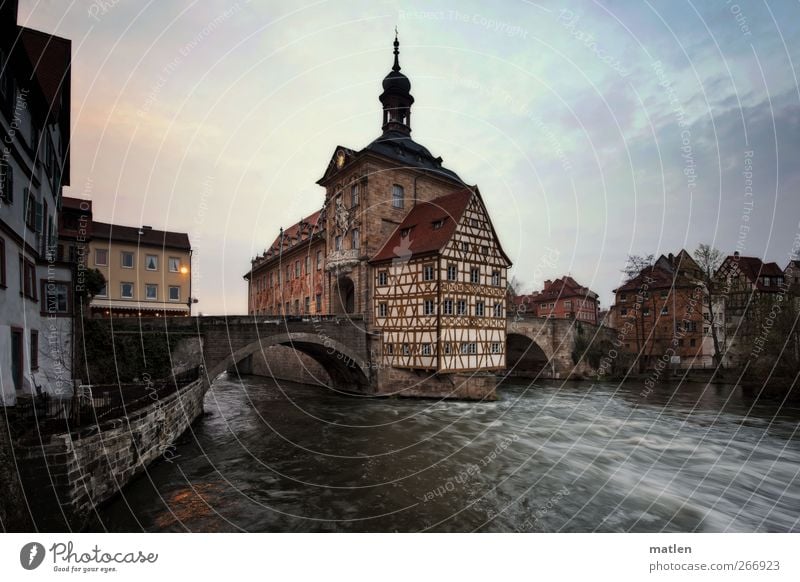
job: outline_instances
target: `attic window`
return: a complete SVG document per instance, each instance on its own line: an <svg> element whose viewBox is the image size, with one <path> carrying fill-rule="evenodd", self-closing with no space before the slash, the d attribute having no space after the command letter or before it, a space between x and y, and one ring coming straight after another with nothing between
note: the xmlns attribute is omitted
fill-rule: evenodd
<svg viewBox="0 0 800 582"><path fill-rule="evenodd" d="M444 221L444 219L441 219L433 221L433 229L436 230L440 229L443 225Z"/></svg>
<svg viewBox="0 0 800 582"><path fill-rule="evenodd" d="M401 237L404 238L408 237L409 234L411 230L411 227L409 227L401 229Z"/></svg>

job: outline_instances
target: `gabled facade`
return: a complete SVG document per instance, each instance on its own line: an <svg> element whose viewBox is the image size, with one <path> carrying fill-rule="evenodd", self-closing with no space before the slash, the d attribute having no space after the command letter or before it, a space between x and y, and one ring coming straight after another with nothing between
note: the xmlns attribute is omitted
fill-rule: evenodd
<svg viewBox="0 0 800 582"><path fill-rule="evenodd" d="M762 331L761 326L772 304L785 290L785 273L775 262L764 263L760 258L743 256L736 252L732 255L727 256L715 274L716 283L715 312L721 327L721 336L724 347L723 365L727 367L736 367L743 366L751 353L753 341Z"/></svg>
<svg viewBox="0 0 800 582"><path fill-rule="evenodd" d="M517 296L514 301L524 312L545 318L572 319L594 324L598 324L598 313L599 305L598 294L586 287L581 285L570 276L566 276L553 281L549 280L545 281L543 289L535 294Z"/></svg>
<svg viewBox="0 0 800 582"><path fill-rule="evenodd" d="M71 41L16 25L16 1L5 1L0 8L0 158L0 403L11 406L19 397L42 393L69 396L72 392L71 372L72 350L71 303L69 297L72 285L70 267L57 261L56 250L58 235L59 211L62 204L62 186L69 184L70 97Z"/></svg>
<svg viewBox="0 0 800 582"><path fill-rule="evenodd" d="M692 367L708 367L713 365L713 344L704 311L707 289L699 277L701 272L697 264L685 250L677 254L659 257L652 266L647 267L615 290L615 302L609 311L610 326L618 330L617 336L621 351L631 355L638 363L639 369L652 369L664 362L663 367L683 368Z"/></svg>
<svg viewBox="0 0 800 582"><path fill-rule="evenodd" d="M507 271L510 262L501 247L478 190L465 189L415 206L372 260L374 284L374 326L381 335L381 354L385 365L397 368L430 370L442 373L501 369L505 367L505 295Z"/></svg>

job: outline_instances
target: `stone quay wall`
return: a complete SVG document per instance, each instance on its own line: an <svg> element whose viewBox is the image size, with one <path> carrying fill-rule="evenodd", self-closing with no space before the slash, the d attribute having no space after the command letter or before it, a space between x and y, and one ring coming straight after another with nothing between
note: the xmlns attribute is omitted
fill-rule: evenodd
<svg viewBox="0 0 800 582"><path fill-rule="evenodd" d="M42 437L42 443L34 445L17 445L16 449L21 469L24 492L30 504L37 530L55 532L81 530L94 514L95 508L112 498L129 482L144 471L149 464L160 459L169 460L172 445L203 412L203 399L209 386L204 377L127 416L108 421L91 430L84 429L74 432Z"/></svg>

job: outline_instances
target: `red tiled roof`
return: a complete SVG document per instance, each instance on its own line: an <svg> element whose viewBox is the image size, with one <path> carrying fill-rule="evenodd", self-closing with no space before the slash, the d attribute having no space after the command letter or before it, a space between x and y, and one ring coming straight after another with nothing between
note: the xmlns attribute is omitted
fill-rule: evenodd
<svg viewBox="0 0 800 582"><path fill-rule="evenodd" d="M284 251L296 243L298 236L303 234L307 235L305 241L309 237L314 234L320 233L324 228L320 223L320 219L321 211L317 211L285 229L282 236L279 234L274 240L272 244L267 251L266 256L273 252L278 252L281 242L281 238L283 238Z"/></svg>
<svg viewBox="0 0 800 582"><path fill-rule="evenodd" d="M137 227L132 227L92 221L92 235L94 239L125 242L149 246L187 250L191 250L188 234L157 230L150 228L145 229Z"/></svg>
<svg viewBox="0 0 800 582"><path fill-rule="evenodd" d="M548 285L540 292L530 296L530 301L535 302L548 301L554 299L578 297L596 296L596 293L578 283L570 276L557 279Z"/></svg>
<svg viewBox="0 0 800 582"><path fill-rule="evenodd" d="M459 221L474 194L470 189L463 189L427 202L419 202L411 209L380 250L369 262L378 262L402 257L406 259L416 256L438 252L449 242ZM434 222L443 221L439 228L434 228ZM401 235L407 228L407 240Z"/></svg>

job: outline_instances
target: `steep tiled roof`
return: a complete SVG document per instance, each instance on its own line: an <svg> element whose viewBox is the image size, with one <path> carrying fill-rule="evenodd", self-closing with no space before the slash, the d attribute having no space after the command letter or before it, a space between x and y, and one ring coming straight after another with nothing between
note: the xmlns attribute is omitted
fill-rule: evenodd
<svg viewBox="0 0 800 582"><path fill-rule="evenodd" d="M570 276L557 279L545 287L542 291L531 297L531 301L536 302L561 298L596 296L596 294L586 287L582 286Z"/></svg>
<svg viewBox="0 0 800 582"><path fill-rule="evenodd" d="M377 262L398 258L408 259L417 256L441 251L451 238L458 224L473 195L471 190L463 189L427 202L419 202L412 208L381 249L370 261ZM434 224L440 221L441 225L437 229ZM404 238L403 233L408 233Z"/></svg>
<svg viewBox="0 0 800 582"><path fill-rule="evenodd" d="M661 289L674 287L689 287L694 285L691 280L681 275L676 276L667 270L657 266L651 266L644 269L637 275L616 289L613 289L615 293L623 291L638 291L646 284L648 289Z"/></svg>
<svg viewBox="0 0 800 582"><path fill-rule="evenodd" d="M720 268L736 269L747 277L748 280L756 285L757 289L764 291L775 291L778 287L774 285L765 286L760 278L765 276L778 278L783 276L783 271L775 262L765 263L758 257L750 257L738 255L729 255L725 260Z"/></svg>
<svg viewBox="0 0 800 582"><path fill-rule="evenodd" d="M306 236L322 231L322 226L319 222L321 211L316 212L302 219L297 223L290 226L283 231L283 237L284 249L298 242L298 236L301 241ZM270 248L277 251L281 242L281 235L279 234L274 240Z"/></svg>
<svg viewBox="0 0 800 582"><path fill-rule="evenodd" d="M147 227L135 227L116 225L100 222L92 221L92 237L96 240L106 240L131 243L149 246L187 250L191 250L188 234L157 230Z"/></svg>

